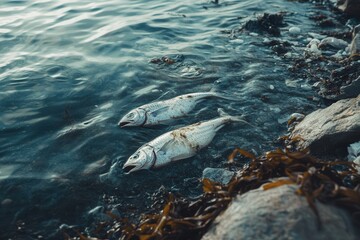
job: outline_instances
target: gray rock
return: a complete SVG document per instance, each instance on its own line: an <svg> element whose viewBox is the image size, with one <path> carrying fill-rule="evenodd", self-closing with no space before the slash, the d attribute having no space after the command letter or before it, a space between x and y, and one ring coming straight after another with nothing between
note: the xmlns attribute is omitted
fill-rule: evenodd
<svg viewBox="0 0 360 240"><path fill-rule="evenodd" d="M290 27L289 29L289 33L293 35L299 35L301 33L301 29L298 27L297 27L293 26L295 27Z"/></svg>
<svg viewBox="0 0 360 240"><path fill-rule="evenodd" d="M327 240L348 239L358 239L359 234L351 222L351 216L344 210L336 207L332 205L328 205L317 202L316 205L320 215L323 225L323 229L319 230L316 223L316 217L307 202L305 197L299 196L295 194L296 186L292 185L286 185L265 191L261 189L254 190L236 198L225 212L216 218L210 227L207 233L203 236L202 240L214 240L220 239L225 240L248 239L276 240L279 239L294 239L298 240L307 239Z"/></svg>
<svg viewBox="0 0 360 240"><path fill-rule="evenodd" d="M356 98L340 100L337 102L326 108L315 111L305 117L303 121L296 125L290 137L300 136L303 140L298 143L300 147L305 148L309 147L313 155L314 154L330 154L342 148L346 150L347 145L360 140L360 93Z"/></svg>
<svg viewBox="0 0 360 240"><path fill-rule="evenodd" d="M338 49L345 49L348 45L349 44L345 41L341 39L339 39L332 37L327 37L322 40L318 46L321 49L331 48Z"/></svg>
<svg viewBox="0 0 360 240"><path fill-rule="evenodd" d="M358 142L356 142L349 145L347 149L348 151L348 160L350 161L354 160L358 157L360 157L360 141Z"/></svg>
<svg viewBox="0 0 360 240"><path fill-rule="evenodd" d="M205 168L203 171L202 179L203 178L207 178L214 182L220 183L224 185L228 184L234 175L234 172L226 170L227 169L217 168Z"/></svg>
<svg viewBox="0 0 360 240"><path fill-rule="evenodd" d="M357 79L353 80L352 81L350 84L343 86L340 87L340 93L337 95L333 95L326 97L329 99L339 99L352 98L357 96L360 92L360 75Z"/></svg>
<svg viewBox="0 0 360 240"><path fill-rule="evenodd" d="M352 41L350 45L350 56L360 55L360 25L357 25L354 29L353 33L353 37Z"/></svg>

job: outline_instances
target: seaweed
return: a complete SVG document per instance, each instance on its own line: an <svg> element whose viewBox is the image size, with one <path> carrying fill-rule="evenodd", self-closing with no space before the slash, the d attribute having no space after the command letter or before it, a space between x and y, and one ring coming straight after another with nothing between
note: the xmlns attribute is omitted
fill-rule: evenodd
<svg viewBox="0 0 360 240"><path fill-rule="evenodd" d="M292 151L288 149L277 149L257 158L252 154L237 147L230 155L228 159L231 164L238 153L250 160L227 185L222 185L203 178L203 194L193 199L189 199L169 193L167 195L167 200L160 212L141 216L139 224L133 224L125 219L119 219L113 216L113 221L102 225L93 236L105 238L113 238L118 235L123 240L138 239L142 240L155 239L200 239L215 218L226 209L233 197L261 187L266 191L273 188L287 184L297 184L299 189L294 193L305 197L310 207L316 215L316 223L320 229L322 224L316 205L316 201L335 205L348 210L352 215L355 224L360 224L360 177L353 162L338 161L332 162L319 159L310 155L307 149L300 151Z"/></svg>

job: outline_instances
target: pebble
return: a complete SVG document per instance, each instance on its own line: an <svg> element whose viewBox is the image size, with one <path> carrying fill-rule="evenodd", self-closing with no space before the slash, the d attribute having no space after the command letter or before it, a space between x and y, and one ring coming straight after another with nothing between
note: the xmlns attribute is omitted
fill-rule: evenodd
<svg viewBox="0 0 360 240"><path fill-rule="evenodd" d="M227 169L217 168L205 168L203 172L203 177L202 175L203 180L205 178L209 179L214 182L220 183L224 185L228 184L234 175L234 172L226 170Z"/></svg>
<svg viewBox="0 0 360 240"><path fill-rule="evenodd" d="M289 28L289 33L293 35L297 35L301 33L301 29L298 27L293 27Z"/></svg>
<svg viewBox="0 0 360 240"><path fill-rule="evenodd" d="M274 85L269 85L269 87L272 91L273 90L275 89Z"/></svg>

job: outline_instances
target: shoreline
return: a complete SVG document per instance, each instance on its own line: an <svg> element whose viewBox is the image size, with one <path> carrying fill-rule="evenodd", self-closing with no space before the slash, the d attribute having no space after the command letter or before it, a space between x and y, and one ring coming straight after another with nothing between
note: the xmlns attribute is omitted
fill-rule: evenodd
<svg viewBox="0 0 360 240"><path fill-rule="evenodd" d="M211 206L220 209L220 214L216 218L212 215L209 221L202 221L193 216L193 221L203 228L194 239L198 239L204 233L203 239L280 239L294 238L299 239L311 238L324 239L335 239L346 236L346 239L355 239L359 232L353 227L350 215L341 207L335 207L329 202L324 204L315 199L321 197L324 202L326 190L318 188L310 190L306 193L304 179L313 178L306 183L315 186L315 175L320 174L332 178L311 164L297 172L297 177L283 176L274 179L271 175L260 180L266 185L261 184L249 192L234 194L231 189L239 186L240 179L244 179L244 169L235 174L227 169L216 169L206 168L203 173L204 195L198 201L209 198L207 194L214 194L213 200L219 201L224 200L226 210L222 212L224 205ZM290 161L302 161L309 158L313 160L313 164L328 168L331 164L313 157L304 149L311 149L312 155L333 159L344 158L346 147L350 144L360 140L360 71L357 67L360 51L359 44L360 24L352 29L351 42L348 48L349 33L342 33L343 39L334 37L335 33L329 33L329 36L314 33L307 46L301 46L304 51L304 57L298 57L295 52L291 50L292 45L282 40L268 41L268 46L279 56L293 61L293 67L289 70L296 74L314 78L313 87L318 92L318 96L313 96L314 100L318 102L322 98L333 103L325 108L317 110L318 114L312 113L306 116L296 115L288 120L289 136L284 138L284 151L275 150L258 158L242 150L236 152L246 158L252 158L250 165L264 157L271 161L280 156L285 157ZM273 27L281 21L281 14L269 14L265 13L256 19L250 21L238 31L252 31L258 27L260 32L270 30L270 34L278 35L278 31ZM352 201L347 202L354 207L359 207L360 202L355 202L360 199L359 185L360 177L355 165L345 165L339 168L348 167L347 171L352 174L353 186L343 184L342 189L354 193ZM169 220L169 226L181 228L169 219L180 219L180 216L171 216L171 210L177 203L186 200L170 197L162 212L151 216L161 222L165 218ZM346 126L337 131L320 134L314 130L324 127L327 123L325 118L330 118L334 125L329 128L338 128L339 123L334 118L340 112L345 112L344 116L339 117L340 121L349 116L353 117L345 122ZM315 64L318 68L325 63L330 67L320 69L324 72L331 70L330 81L322 81L325 74L317 75L310 71ZM167 223L160 223L153 233L148 235L149 239L162 239L172 235L166 235L166 231L160 229ZM312 17L321 26L331 26L333 19L321 15ZM144 236L135 228L127 232L128 236ZM292 27L288 31L295 36L301 33L301 29ZM335 106L345 109L341 111L337 109L333 111L335 115L331 116L328 110ZM145 228L150 234L145 218L141 225L145 235ZM215 219L206 232L204 232L212 218ZM196 229L188 221L190 232ZM234 162L236 153L228 158ZM324 115L325 123L318 119ZM268 192L264 191L264 186L269 186ZM352 99L352 106L345 105ZM309 194L317 193L309 199ZM335 166L342 163L332 162ZM281 212L288 212L284 217ZM233 195L233 201L228 200ZM343 11L348 12L346 6ZM273 154L273 158L266 156ZM327 225L322 224L322 219ZM272 205L276 208L271 210ZM202 216L207 215L204 211ZM311 132L316 132L311 136ZM238 181L237 185L233 183Z"/></svg>

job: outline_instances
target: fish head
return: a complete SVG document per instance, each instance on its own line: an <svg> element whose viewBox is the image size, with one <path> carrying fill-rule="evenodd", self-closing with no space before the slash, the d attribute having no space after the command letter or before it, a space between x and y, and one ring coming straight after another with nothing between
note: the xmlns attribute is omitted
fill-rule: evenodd
<svg viewBox="0 0 360 240"><path fill-rule="evenodd" d="M126 174L137 171L143 169L149 169L154 165L156 158L156 156L154 150L151 146L144 146L138 150L132 155L130 156L124 165L123 168Z"/></svg>
<svg viewBox="0 0 360 240"><path fill-rule="evenodd" d="M146 112L144 109L138 108L133 110L128 113L120 120L118 124L120 127L131 126L140 126L146 123Z"/></svg>

